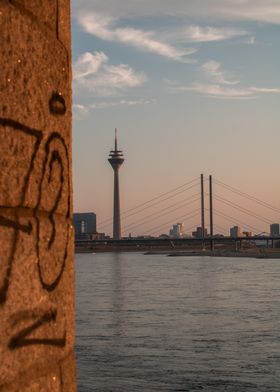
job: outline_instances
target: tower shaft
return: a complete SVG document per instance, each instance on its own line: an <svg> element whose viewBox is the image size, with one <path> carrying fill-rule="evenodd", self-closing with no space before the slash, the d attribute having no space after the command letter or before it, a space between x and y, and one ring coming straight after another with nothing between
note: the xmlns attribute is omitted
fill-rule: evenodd
<svg viewBox="0 0 280 392"><path fill-rule="evenodd" d="M121 239L121 228L120 207L120 203L119 182L119 168L114 168L114 199L113 220L113 238L117 240Z"/></svg>
<svg viewBox="0 0 280 392"><path fill-rule="evenodd" d="M201 175L201 220L202 236L202 240L204 240L205 234L205 227L204 210L204 177L202 173Z"/></svg>

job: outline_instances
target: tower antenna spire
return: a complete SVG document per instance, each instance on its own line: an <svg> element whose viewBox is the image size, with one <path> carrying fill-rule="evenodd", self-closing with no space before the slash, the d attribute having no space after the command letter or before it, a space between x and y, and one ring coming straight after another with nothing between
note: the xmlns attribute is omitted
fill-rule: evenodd
<svg viewBox="0 0 280 392"><path fill-rule="evenodd" d="M114 171L114 203L113 226L113 237L116 241L121 239L121 226L120 207L120 203L119 180L119 169L124 161L123 152L120 150L118 150L117 141L117 128L115 128L115 149L110 151L109 159L108 160L112 167Z"/></svg>
<svg viewBox="0 0 280 392"><path fill-rule="evenodd" d="M117 128L115 128L115 151L117 151Z"/></svg>

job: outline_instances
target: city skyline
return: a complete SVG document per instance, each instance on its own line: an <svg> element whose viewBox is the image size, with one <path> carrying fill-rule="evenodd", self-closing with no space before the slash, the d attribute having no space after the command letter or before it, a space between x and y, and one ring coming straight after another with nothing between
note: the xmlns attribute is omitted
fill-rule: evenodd
<svg viewBox="0 0 280 392"><path fill-rule="evenodd" d="M97 1L72 1L73 18L72 23L74 80L73 85L73 133L74 207L76 211L94 210L102 221L112 214L112 200L113 193L111 173L106 161L107 152L111 147L112 134L116 126L119 130L119 137L122 149L126 151L127 163L122 172L122 209L127 210L196 177L203 172L273 205L279 208L278 161L279 123L278 108L280 87L279 64L279 44L277 40L280 21L280 5L275 1L268 1L265 5L259 1L213 1L210 6L204 1L189 1L187 7L184 1L164 2L155 1L150 5L145 1L125 2ZM279 213L266 217L277 222ZM245 208L250 207L250 203L245 203Z"/></svg>
<svg viewBox="0 0 280 392"><path fill-rule="evenodd" d="M265 214L261 215L253 209L249 210L243 206L212 192L212 198L205 188L207 182L202 173L200 177L194 180L170 191L164 193L129 210L119 214L119 205L118 208L117 220L115 220L115 214L99 224L97 232L103 236L110 233L110 227L120 227L120 218L126 223L124 235L115 235L114 229L111 236L117 239L131 237L141 237L145 236L150 237L167 236L176 237L192 236L200 238L203 232L202 225L205 229L205 238L211 236L211 227L210 222L214 219L213 236L249 237L254 236L270 235L272 236L279 235L279 223L273 223ZM214 186L218 186L228 193L234 196L238 196L242 200L246 200L264 210L275 212L275 207L267 203L219 181L214 181ZM186 214L187 205L189 207L184 219L187 219L187 223L194 218L196 223L191 225L185 231L185 221L175 224L173 219L170 214L182 209L183 206ZM231 207L235 212L237 211L245 216L242 222L236 215L229 216L219 207L223 206ZM148 223L154 227L147 232L137 233L137 228L142 225ZM187 197L180 201L176 200L178 196L182 199L182 195L196 188L199 192ZM216 222L219 217L224 218L226 222L223 227ZM212 199L216 207L211 216L210 201ZM253 226L249 223L251 219L258 221L257 225ZM113 152L123 153L117 149L115 142L115 149ZM262 230L258 225L262 223ZM208 180L210 189L210 176ZM127 223L132 217L132 222ZM164 218L164 224L160 224ZM161 207L168 202L167 206ZM119 199L119 195L114 201ZM165 220L169 216L168 222ZM170 230L169 225L173 226ZM208 198L208 202L204 203Z"/></svg>

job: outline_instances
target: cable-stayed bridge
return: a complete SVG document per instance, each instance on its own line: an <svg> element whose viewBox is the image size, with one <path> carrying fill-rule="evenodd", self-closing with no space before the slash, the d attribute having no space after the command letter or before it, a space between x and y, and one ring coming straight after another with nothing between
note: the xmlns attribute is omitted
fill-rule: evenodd
<svg viewBox="0 0 280 392"><path fill-rule="evenodd" d="M153 197L127 210L123 211L121 215L122 225L122 238L136 238L159 237L168 234L172 225L182 221L185 225L185 232L190 234L199 226L202 230L202 239L218 237L229 237L229 226L240 226L247 237L258 238L268 238L269 225L275 222L280 222L280 208L221 181L211 176L207 179L202 175L174 188ZM111 233L112 217L102 221L98 227L99 232ZM206 236L206 229L209 230Z"/></svg>

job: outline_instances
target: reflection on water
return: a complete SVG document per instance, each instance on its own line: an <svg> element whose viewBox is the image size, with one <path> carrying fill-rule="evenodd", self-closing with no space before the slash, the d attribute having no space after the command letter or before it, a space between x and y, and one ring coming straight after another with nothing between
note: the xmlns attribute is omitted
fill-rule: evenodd
<svg viewBox="0 0 280 392"><path fill-rule="evenodd" d="M145 256L139 253L123 253L119 254L92 254L76 255L77 285L77 337L76 348L78 364L78 392L84 392L191 391L223 392L280 391L280 260L233 259L188 257L170 258L161 255Z"/></svg>
<svg viewBox="0 0 280 392"><path fill-rule="evenodd" d="M112 315L115 333L116 336L122 336L123 318L123 300L124 302L122 286L123 282L122 283L121 266L121 254L117 253L112 254L113 258L112 273L112 289L111 298L113 309Z"/></svg>

